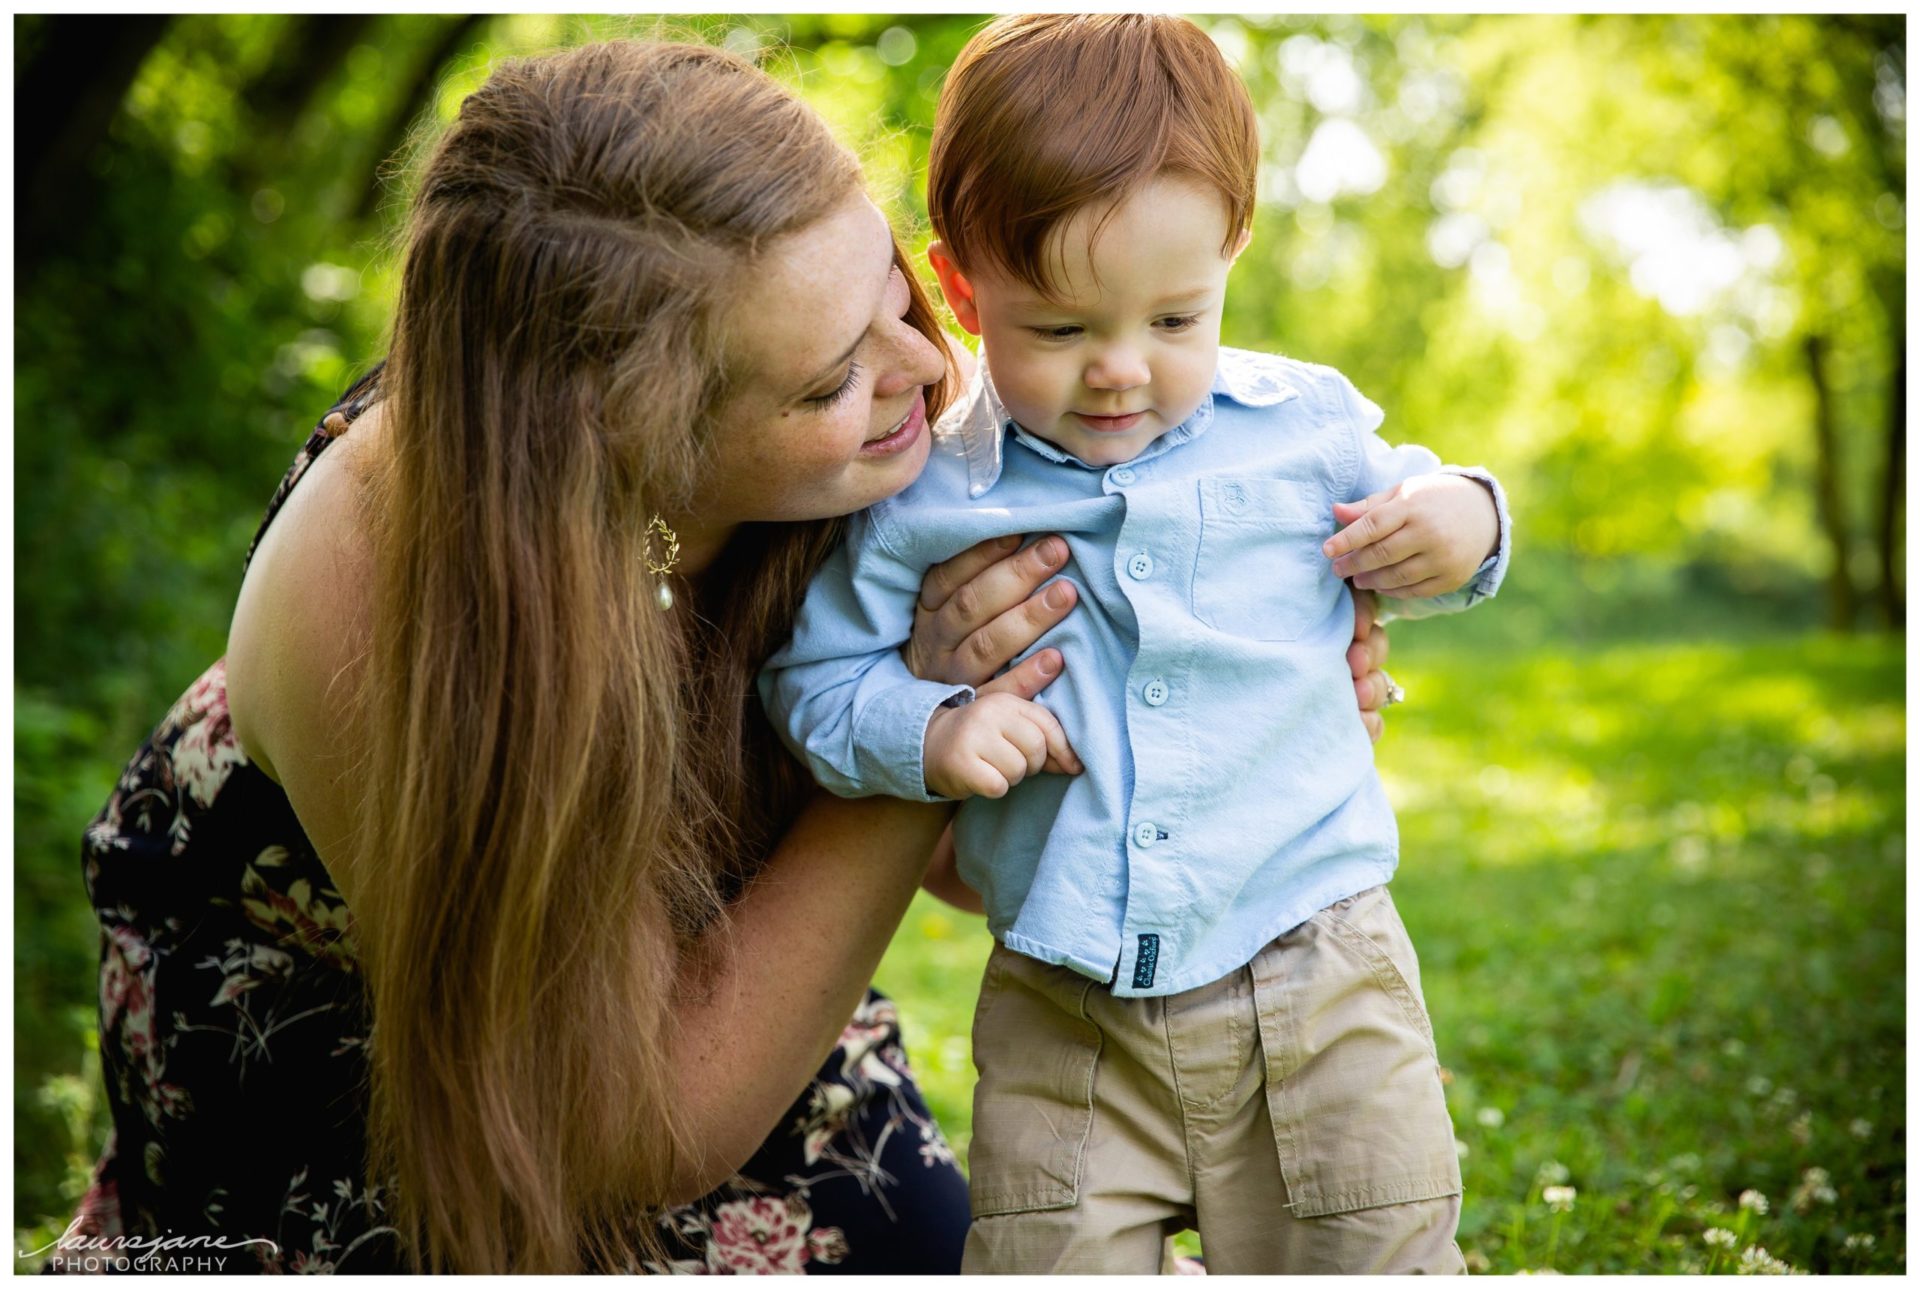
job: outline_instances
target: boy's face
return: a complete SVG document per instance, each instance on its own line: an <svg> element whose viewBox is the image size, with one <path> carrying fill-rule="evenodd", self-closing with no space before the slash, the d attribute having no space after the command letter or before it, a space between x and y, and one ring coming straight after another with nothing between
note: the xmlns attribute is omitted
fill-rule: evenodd
<svg viewBox="0 0 1920 1289"><path fill-rule="evenodd" d="M1008 412L1022 427L1095 467L1125 462L1191 415L1205 398L1215 371L1226 279L1246 235L1230 255L1221 253L1228 234L1228 209L1219 195L1180 176L1161 175L1113 208L1082 209L1061 224L1048 240L1048 263L1054 266L1059 303L1050 301L1036 289L991 268L967 274L936 243L929 252L954 315L968 331L981 336L992 380Z"/></svg>

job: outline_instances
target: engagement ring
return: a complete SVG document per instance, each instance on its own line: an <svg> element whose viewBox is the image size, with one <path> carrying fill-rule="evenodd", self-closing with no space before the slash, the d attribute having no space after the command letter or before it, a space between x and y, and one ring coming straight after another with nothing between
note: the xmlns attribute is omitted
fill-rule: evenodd
<svg viewBox="0 0 1920 1289"><path fill-rule="evenodd" d="M1381 706L1387 706L1406 702L1406 690L1395 681L1383 668L1379 673L1386 686L1386 695Z"/></svg>

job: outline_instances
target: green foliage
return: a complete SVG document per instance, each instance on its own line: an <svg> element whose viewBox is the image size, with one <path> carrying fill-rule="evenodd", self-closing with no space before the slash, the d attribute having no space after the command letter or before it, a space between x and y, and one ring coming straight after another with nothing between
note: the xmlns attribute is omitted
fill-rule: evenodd
<svg viewBox="0 0 1920 1289"><path fill-rule="evenodd" d="M1838 560L1864 589L1881 576L1877 524L1904 307L1904 27L1896 17L1333 17L1203 19L1246 76L1261 116L1266 157L1254 242L1234 275L1226 338L1346 369L1388 411L1390 432L1499 471L1513 494L1521 554L1498 607L1444 629L1459 648L1529 647L1527 686L1547 686L1553 666L1614 666L1608 641L1739 637L1809 623L1821 613L1817 582ZM726 43L798 87L866 158L871 189L916 252L923 244L926 141L943 72L981 19L947 15L597 17L388 15L329 24L296 14L172 18L114 96L119 106L69 184L22 194L59 197L57 221L19 243L15 342L16 1222L61 1225L104 1131L91 1040L95 932L79 886L77 840L124 759L176 695L221 649L243 554L273 485L316 416L381 352L406 160L499 58L597 37L666 33ZM1608 741L1648 710L1631 686L1591 691L1598 743L1550 750L1597 776L1612 753L1644 756L1643 836L1589 876L1631 873L1651 892L1676 803L1651 800L1696 771L1657 747ZM908 1025L943 1038L915 1054L934 1081L964 1079L973 929L917 910L909 930L936 987L912 995ZM1852 690L1831 647L1769 693L1782 724L1751 736L1791 761L1794 721L1885 703ZM1622 211L1666 217L1669 245L1738 249L1738 274L1687 299L1675 295L1673 260L1621 236ZM1805 336L1825 338L1837 431L1838 535L1822 528ZM1397 722L1387 764L1478 767L1491 753L1408 761L1430 719L1457 738L1502 710L1482 676L1478 703L1434 703ZM1571 937L1614 924L1594 913L1547 913L1578 872L1513 867L1511 896ZM1513 796L1441 835L1498 850L1516 830ZM69 18L16 18L16 75L28 77ZM1478 1214L1515 1187L1463 1123ZM1799 862L1783 836L1752 829L1757 881ZM1667 656L1754 665L1733 651L1619 652L1629 676ZM1443 997L1444 971L1430 985L1442 1024L1470 1037L1470 998ZM1517 1116L1520 1088L1461 1065L1479 1095ZM1563 1219L1559 1251L1580 1251L1594 1183L1581 1174L1582 1204ZM1797 977L1772 1000L1781 1017L1813 1014ZM1591 1159L1554 1140L1511 1168ZM1648 1122L1648 1133L1694 1141L1692 1112ZM1668 950L1680 972L1720 941L1679 938ZM1781 1244L1799 1263L1843 1267L1816 1244ZM1520 1266L1539 1252L1523 1240L1507 1255L1475 1236L1499 1265ZM1552 1052L1581 1069L1574 1014ZM1823 1087L1811 1074L1766 1073L1808 1099ZM1529 935L1517 932L1500 954L1532 972ZM1404 898L1442 917L1410 863ZM1819 843L1832 873L1854 873L1844 847ZM1826 961L1840 982L1863 961L1834 948ZM1633 1019L1598 1009L1601 1041ZM1883 1224L1878 1263L1895 1256L1897 1226ZM1844 918L1805 931L1834 946ZM1734 810L1757 780L1722 785ZM1657 1073L1648 1047L1636 1088Z"/></svg>
<svg viewBox="0 0 1920 1289"><path fill-rule="evenodd" d="M1474 1271L1731 1272L1749 1247L1813 1272L1903 1271L1905 1233L1904 710L1900 646L1819 637L1752 644L1654 644L1578 650L1459 648L1446 624L1406 628L1393 664L1412 701L1393 712L1378 756L1402 822L1402 864L1392 888L1419 953L1467 1186L1460 1240ZM979 922L920 896L876 982L899 1000L912 1059L932 1105L963 1158L971 1121L970 1013L990 941ZM1542 1194L1549 1185L1574 1188L1570 1211L1554 1212ZM1737 1234L1725 1250L1702 1238L1716 1227ZM1739 1203L1749 1189L1766 1198L1764 1214Z"/></svg>

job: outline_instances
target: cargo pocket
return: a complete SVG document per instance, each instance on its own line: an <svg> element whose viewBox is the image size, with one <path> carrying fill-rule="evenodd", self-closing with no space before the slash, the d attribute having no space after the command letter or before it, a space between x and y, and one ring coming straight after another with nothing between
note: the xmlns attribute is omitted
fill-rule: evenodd
<svg viewBox="0 0 1920 1289"><path fill-rule="evenodd" d="M1459 1166L1428 1018L1421 998L1412 946L1383 886L1326 909L1266 947L1252 965L1276 1149L1294 1216L1313 1217L1461 1193Z"/></svg>
<svg viewBox="0 0 1920 1289"><path fill-rule="evenodd" d="M1319 547L1335 531L1330 499L1323 487L1289 480L1221 477L1200 480L1201 534L1190 596L1196 618L1220 632L1252 639L1282 641L1297 639L1334 609L1342 586Z"/></svg>
<svg viewBox="0 0 1920 1289"><path fill-rule="evenodd" d="M1085 1000L1095 982L1072 971L1033 960L996 944L988 963L973 1026L973 1053L979 1076L974 1093L973 1135L969 1153L970 1203L975 1218L1070 1207L1078 1201L1085 1155L1092 1125L1094 1080L1101 1046L1100 1030L1086 1017Z"/></svg>

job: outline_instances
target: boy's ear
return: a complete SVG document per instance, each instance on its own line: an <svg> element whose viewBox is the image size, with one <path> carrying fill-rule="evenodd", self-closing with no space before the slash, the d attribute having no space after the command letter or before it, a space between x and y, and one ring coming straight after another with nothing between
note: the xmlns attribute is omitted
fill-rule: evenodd
<svg viewBox="0 0 1920 1289"><path fill-rule="evenodd" d="M936 240L927 247L929 261L935 272L948 306L961 326L970 334L977 336L981 334L980 320L972 284L961 271L942 242Z"/></svg>

